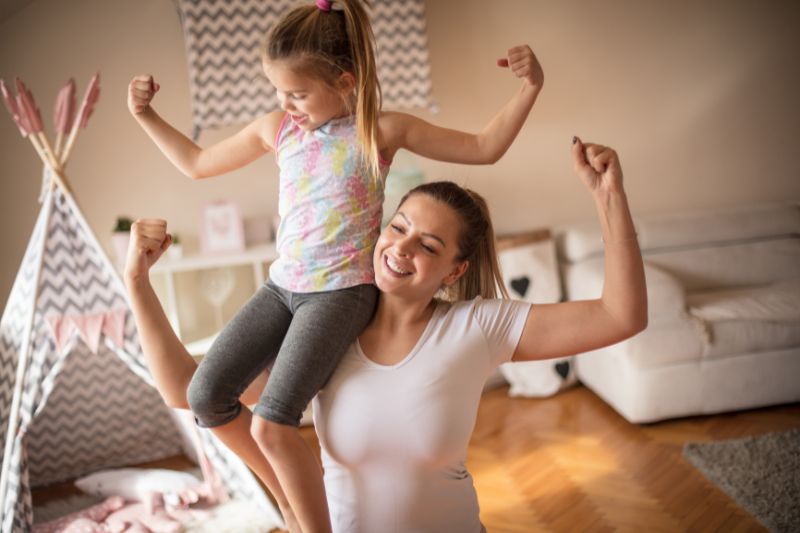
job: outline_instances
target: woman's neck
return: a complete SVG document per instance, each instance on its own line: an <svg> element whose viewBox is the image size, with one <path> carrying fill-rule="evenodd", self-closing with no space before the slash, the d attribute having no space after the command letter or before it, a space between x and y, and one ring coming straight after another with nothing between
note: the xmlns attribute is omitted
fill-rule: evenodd
<svg viewBox="0 0 800 533"><path fill-rule="evenodd" d="M383 293L382 293L379 299L377 308L372 322L371 327L387 327L391 328L395 331L410 327L414 327L422 323L426 323L431 317L436 306L436 302L434 299L413 301Z"/></svg>

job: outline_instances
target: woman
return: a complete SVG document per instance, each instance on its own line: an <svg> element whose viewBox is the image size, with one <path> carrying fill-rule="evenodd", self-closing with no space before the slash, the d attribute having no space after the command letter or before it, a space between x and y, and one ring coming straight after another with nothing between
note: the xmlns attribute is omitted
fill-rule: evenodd
<svg viewBox="0 0 800 533"><path fill-rule="evenodd" d="M447 182L422 185L409 193L380 237L373 256L376 283L381 292L374 318L348 351L338 369L314 401L315 421L322 448L326 490L334 531L442 531L481 532L476 494L464 463L483 384L496 367L503 362L552 358L581 353L620 341L644 329L647 318L646 292L641 256L622 183L622 172L616 153L607 147L583 143L574 137L572 151L576 171L594 197L606 246L606 279L601 299L532 306L524 302L496 299L496 286L502 286L493 246L494 235L485 202L478 195ZM162 396L173 407L187 408L185 391L196 366L172 331L148 281L148 269L171 243L164 221L140 221L135 224L125 273L143 350ZM275 478L254 441L242 443L237 452L263 480ZM263 376L242 395L243 404L257 397L267 376ZM291 523L291 512L282 493L274 496ZM441 290L452 295L452 303L435 298Z"/></svg>

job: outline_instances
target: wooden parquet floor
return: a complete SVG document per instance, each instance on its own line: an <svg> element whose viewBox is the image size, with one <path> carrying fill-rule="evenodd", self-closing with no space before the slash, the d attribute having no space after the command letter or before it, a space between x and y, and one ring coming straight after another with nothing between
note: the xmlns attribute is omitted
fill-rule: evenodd
<svg viewBox="0 0 800 533"><path fill-rule="evenodd" d="M578 387L547 399L517 399L507 397L507 387L484 393L469 450L468 468L473 475L481 507L481 517L489 533L525 533L541 531L598 532L610 531L653 532L715 531L726 532L766 531L759 523L709 482L681 456L683 443L729 439L800 427L800 404L760 409L728 414L680 419L647 425L631 425L585 387ZM318 451L313 428L305 428L302 435Z"/></svg>
<svg viewBox="0 0 800 533"><path fill-rule="evenodd" d="M580 386L548 399L527 399L509 398L505 387L484 393L469 450L468 467L473 476L481 507L481 518L489 533L574 532L729 532L766 531L762 526L682 458L682 447L685 442L706 442L754 435L800 427L800 404L787 405L719 415L687 418L646 425L631 425L589 390ZM41 504L79 492L71 483L34 490L34 503ZM142 467L185 469L193 466L186 458L178 457ZM320 451L313 427L304 427L301 433L312 449Z"/></svg>

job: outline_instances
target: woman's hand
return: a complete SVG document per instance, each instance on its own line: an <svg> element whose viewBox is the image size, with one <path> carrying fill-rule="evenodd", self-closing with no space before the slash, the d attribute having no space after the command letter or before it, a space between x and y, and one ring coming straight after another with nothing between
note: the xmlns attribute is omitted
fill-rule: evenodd
<svg viewBox="0 0 800 533"><path fill-rule="evenodd" d="M167 221L159 219L140 219L132 224L124 274L126 282L132 282L148 278L149 271L152 266L172 243L172 237L167 232Z"/></svg>
<svg viewBox="0 0 800 533"><path fill-rule="evenodd" d="M572 150L575 171L592 193L611 192L622 192L622 171L617 153L611 148L601 145L589 143L584 144L578 137L574 137Z"/></svg>
<svg viewBox="0 0 800 533"><path fill-rule="evenodd" d="M542 68L532 49L527 45L519 45L508 50L506 58L497 59L497 65L506 68L511 68L512 72L519 78L524 79L532 88L541 89L544 81L544 76Z"/></svg>
<svg viewBox="0 0 800 533"><path fill-rule="evenodd" d="M137 115L143 112L148 106L160 88L160 84L156 83L151 75L138 75L132 79L128 87L128 108L132 115Z"/></svg>

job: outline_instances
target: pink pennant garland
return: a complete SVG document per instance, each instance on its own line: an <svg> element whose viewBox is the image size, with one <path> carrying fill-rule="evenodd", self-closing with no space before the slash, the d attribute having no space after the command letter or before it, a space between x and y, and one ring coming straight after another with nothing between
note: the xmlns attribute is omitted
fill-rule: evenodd
<svg viewBox="0 0 800 533"><path fill-rule="evenodd" d="M56 345L57 351L61 352L69 339L74 330L74 324L70 321L59 315L51 315L46 317L46 320L50 329L51 335Z"/></svg>
<svg viewBox="0 0 800 533"><path fill-rule="evenodd" d="M118 348L123 348L124 338L124 326L126 314L126 309L115 309L106 313L104 323L102 327L102 331Z"/></svg>
<svg viewBox="0 0 800 533"><path fill-rule="evenodd" d="M99 340L105 314L101 313L97 314L75 315L67 318L72 320L81 338L89 348L93 354L97 354L99 344Z"/></svg>
<svg viewBox="0 0 800 533"><path fill-rule="evenodd" d="M115 309L108 312L82 315L48 315L46 319L52 337L59 352L63 350L73 333L77 333L94 355L98 351L101 333L121 349L124 342L124 329L126 314L126 309Z"/></svg>

